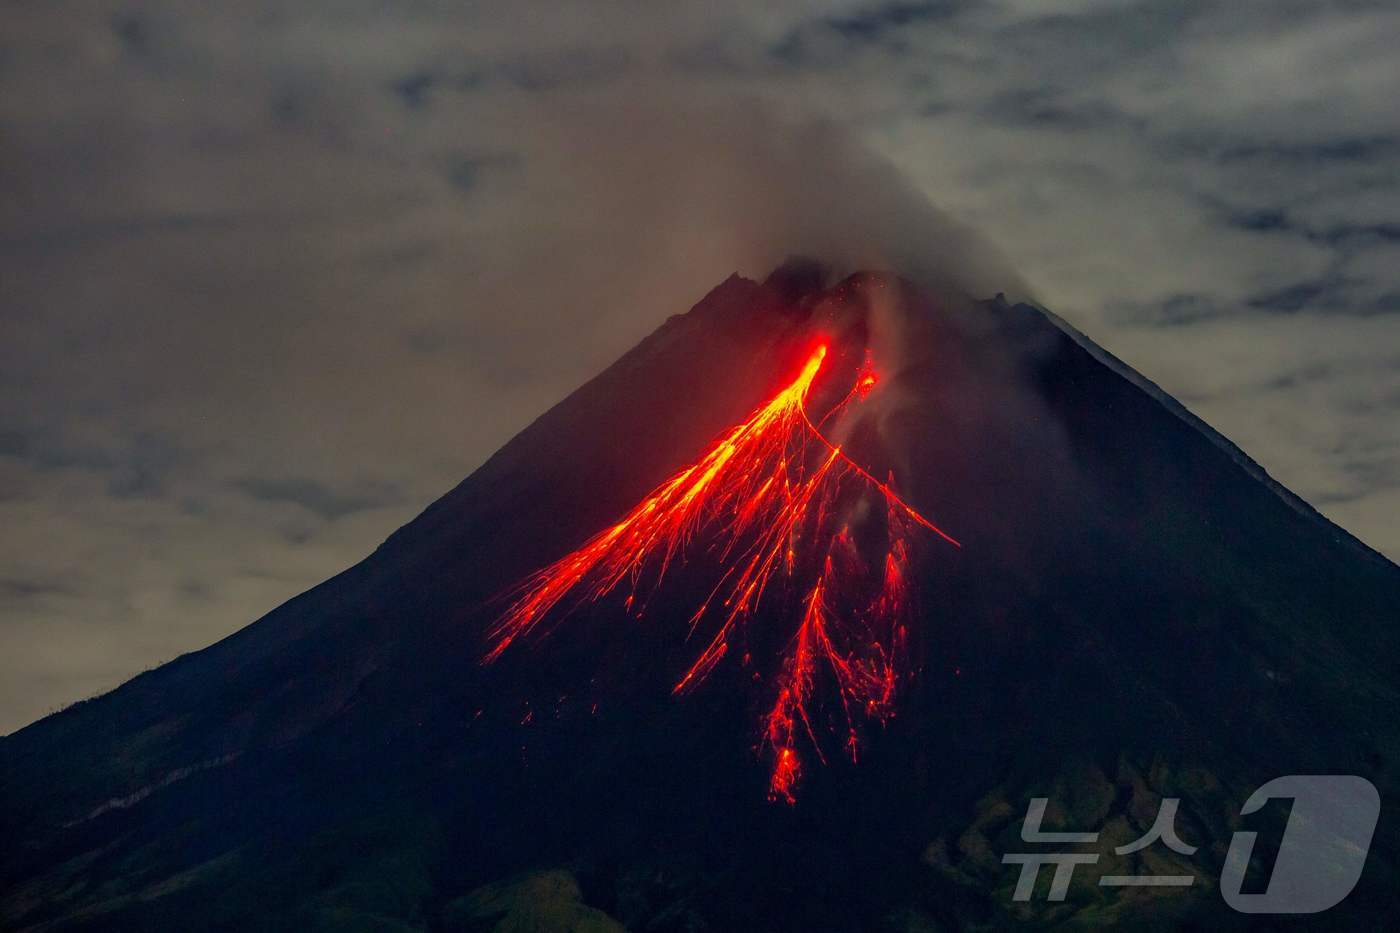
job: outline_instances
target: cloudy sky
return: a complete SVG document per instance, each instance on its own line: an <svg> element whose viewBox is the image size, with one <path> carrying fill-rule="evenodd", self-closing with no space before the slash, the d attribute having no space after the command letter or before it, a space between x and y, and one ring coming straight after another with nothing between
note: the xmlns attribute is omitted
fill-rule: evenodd
<svg viewBox="0 0 1400 933"><path fill-rule="evenodd" d="M1392 558L1400 558L1400 15L1391 2L1020 0L1001 2L464 2L448 0L201 4L22 0L7 6L0 44L0 733L226 634L360 558L559 397L735 269L757 277L789 247L763 206L774 192L803 205L803 184L861 201L860 179L811 182L800 166L821 163L832 131L895 165L910 187L991 240L1037 298L1181 399L1325 513Z"/></svg>

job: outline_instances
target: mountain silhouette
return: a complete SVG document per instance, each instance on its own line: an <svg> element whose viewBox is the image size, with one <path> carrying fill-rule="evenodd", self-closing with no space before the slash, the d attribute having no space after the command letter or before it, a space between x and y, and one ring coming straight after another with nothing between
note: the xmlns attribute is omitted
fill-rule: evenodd
<svg viewBox="0 0 1400 933"><path fill-rule="evenodd" d="M1400 906L1394 879L1400 863L1400 569L1321 516L1170 397L1041 307L939 297L892 273L862 272L833 283L818 263L791 259L761 283L734 275L549 411L358 564L235 633L0 740L0 926L6 929L718 931L1037 929L1387 929ZM765 466L795 489L834 448L851 464L830 508L790 535L809 550L841 531L862 568L908 537L903 613L877 647L842 641L811 674L806 704L777 743L763 725L792 674L805 586L822 561L793 556L693 685L676 690L723 622L695 611L764 530L760 521L717 543L723 515L696 522L661 579L652 559L611 589L580 584L503 651L499 633L531 578L618 524L791 385L819 345L825 355L792 420L809 463L784 453ZM1269 779L1292 774L1359 774L1379 788L1383 809L1361 883L1341 905L1310 918L1251 916L1229 910L1217 887L1233 832L1260 831L1252 881L1261 887L1288 808L1241 817L1243 801ZM1175 825L1193 856L1159 846L1078 869L1064 901L1013 901L1022 819L1032 798L1048 798L1045 829L1096 832L1115 846L1145 835L1165 798L1180 798ZM832 664L892 657L889 695L851 712ZM1105 889L1103 875L1191 874L1190 887ZM774 783L784 747L803 759L789 799ZM873 366L869 398L837 411L866 365ZM952 540L880 512L900 502Z"/></svg>

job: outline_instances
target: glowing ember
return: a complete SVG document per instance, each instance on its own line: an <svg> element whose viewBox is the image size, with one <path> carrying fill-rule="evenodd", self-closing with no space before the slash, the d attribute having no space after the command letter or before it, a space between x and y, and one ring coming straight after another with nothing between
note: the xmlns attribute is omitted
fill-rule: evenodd
<svg viewBox="0 0 1400 933"><path fill-rule="evenodd" d="M798 734L806 735L819 759L825 761L811 712L821 683L830 682L838 694L846 728L845 750L855 759L859 740L856 714L883 722L892 715L897 676L896 657L904 641L910 606L908 571L913 528L920 527L957 546L957 542L902 500L889 483L879 481L821 434L821 427L871 392L878 380L867 364L844 399L814 425L804 407L828 350L821 344L788 386L723 437L696 463L662 483L621 520L519 584L513 600L490 634L494 644L485 659L493 662L516 640L537 630L568 596L572 605L598 600L628 580L631 589L624 604L631 611L644 573L654 591L670 566L702 532L723 568L712 591L691 616L691 632L711 618L717 628L704 649L674 687L678 693L698 685L728 653L737 633L753 616L776 574L784 578L784 592L802 593L800 621L780 664L775 701L763 722L763 743L773 754L770 795L791 803L802 772ZM884 504L885 551L879 573L870 573L844 519L859 498L877 492Z"/></svg>

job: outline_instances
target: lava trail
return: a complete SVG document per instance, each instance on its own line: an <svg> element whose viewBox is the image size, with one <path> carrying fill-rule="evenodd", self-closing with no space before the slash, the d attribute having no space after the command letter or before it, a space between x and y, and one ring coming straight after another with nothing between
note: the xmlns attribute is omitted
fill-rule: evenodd
<svg viewBox="0 0 1400 933"><path fill-rule="evenodd" d="M794 380L741 423L719 438L701 459L660 484L624 517L557 561L531 574L514 589L508 607L490 632L489 664L515 643L574 606L599 599L626 584L626 608L632 611L644 579L651 594L661 587L669 567L697 543L718 557L720 568L712 591L690 616L692 634L707 619L715 625L714 635L673 688L678 694L699 685L725 656L778 577L783 583L773 602L794 603L788 594L803 594L793 607L796 627L775 670L776 697L762 724L762 745L772 753L770 796L791 803L803 769L798 747L804 735L820 760L825 760L813 715L821 683L833 686L846 730L844 746L853 759L859 744L858 716L883 721L892 715L899 655L911 609L909 566L917 530L927 531L956 546L957 542L897 495L891 482L878 480L824 436L821 428L867 396L878 380L867 362L844 397L815 424L805 407L829 349L822 343L811 354ZM863 561L846 519L859 499L876 497L884 504L884 554L877 571Z"/></svg>

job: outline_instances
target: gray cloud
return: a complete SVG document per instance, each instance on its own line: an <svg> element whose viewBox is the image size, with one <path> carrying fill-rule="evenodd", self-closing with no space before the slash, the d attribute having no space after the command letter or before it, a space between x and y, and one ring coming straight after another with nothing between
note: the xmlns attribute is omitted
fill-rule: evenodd
<svg viewBox="0 0 1400 933"><path fill-rule="evenodd" d="M835 253L847 262L919 263L967 290L1016 290L1009 265L922 201L927 196L998 243L1043 302L1192 406L1282 480L1373 545L1400 556L1400 430L1393 412L1400 397L1400 117L1393 106L1400 16L1389 3L1080 0L928 3L810 2L669 4L246 3L234 8L66 1L10 9L0 50L0 272L0 568L0 731L224 634L356 560L547 406L736 268L755 276L793 249Z"/></svg>
<svg viewBox="0 0 1400 933"><path fill-rule="evenodd" d="M290 504L298 506L324 520L332 521L370 508L394 505L398 497L392 488L372 486L352 491L338 491L310 478L286 478L246 477L233 482L234 487L255 499L274 504Z"/></svg>

